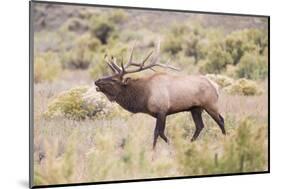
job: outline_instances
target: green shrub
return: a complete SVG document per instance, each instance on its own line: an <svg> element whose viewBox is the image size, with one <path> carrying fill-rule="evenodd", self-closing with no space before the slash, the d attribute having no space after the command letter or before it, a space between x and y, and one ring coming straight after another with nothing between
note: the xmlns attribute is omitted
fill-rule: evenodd
<svg viewBox="0 0 281 189"><path fill-rule="evenodd" d="M99 93L95 92L93 88L85 87L77 87L61 93L54 98L52 100L48 105L48 110L43 114L48 118L61 117L65 117L71 119L79 120L87 118L93 118L104 115L108 114L112 108L106 99Z"/></svg>
<svg viewBox="0 0 281 189"><path fill-rule="evenodd" d="M200 71L204 73L211 73L218 74L226 70L227 65L231 63L232 61L230 54L223 50L222 47L218 46L213 48L212 48L208 54L206 59L200 66Z"/></svg>
<svg viewBox="0 0 281 189"><path fill-rule="evenodd" d="M96 38L91 36L90 34L86 33L75 40L73 45L74 47L69 50L62 53L62 64L64 68L73 69L87 69L93 61L94 54L98 54L100 47L101 49L101 44L99 40Z"/></svg>
<svg viewBox="0 0 281 189"><path fill-rule="evenodd" d="M218 149L210 148L209 141L206 141L200 145L193 144L184 145L185 139L180 140L176 139L175 149L176 151L176 158L180 167L180 171L185 175L201 175L212 174L235 173L254 171L263 171L267 169L267 140L266 127L260 125L256 125L255 121L248 118L241 121L235 132L228 136L223 140L216 141L216 143L221 143L221 147Z"/></svg>
<svg viewBox="0 0 281 189"><path fill-rule="evenodd" d="M37 83L45 81L51 82L57 78L61 71L61 68L59 59L57 54L50 52L46 52L48 53L42 53L35 56L34 61L34 82Z"/></svg>
<svg viewBox="0 0 281 189"><path fill-rule="evenodd" d="M239 79L236 81L231 85L223 89L228 93L233 94L234 94L250 96L255 95L260 95L262 92L261 88L258 86L256 82L246 79L242 78L244 79Z"/></svg>
<svg viewBox="0 0 281 189"><path fill-rule="evenodd" d="M92 35L97 37L100 41L103 44L107 44L109 38L115 29L114 23L107 18L100 16L98 17L93 17L91 23L91 31Z"/></svg>
<svg viewBox="0 0 281 189"><path fill-rule="evenodd" d="M225 42L226 49L229 54L230 52L230 54L233 59L233 64L236 65L239 61L242 56L243 56L244 50L243 44L246 43L246 39L245 36L240 34L241 33L234 32L226 37Z"/></svg>
<svg viewBox="0 0 281 189"><path fill-rule="evenodd" d="M268 46L268 34L266 30L256 29L249 29L247 32L247 36L249 40L253 42L258 48L258 51L260 55L266 55L266 53Z"/></svg>
<svg viewBox="0 0 281 189"><path fill-rule="evenodd" d="M76 12L75 16L83 20L88 21L94 16L98 16L99 15L104 12L103 11L102 9L93 9L83 8L81 9L77 9Z"/></svg>
<svg viewBox="0 0 281 189"><path fill-rule="evenodd" d="M179 37L173 35L169 35L163 45L163 51L171 54L174 55L181 51L182 49L182 39Z"/></svg>
<svg viewBox="0 0 281 189"><path fill-rule="evenodd" d="M145 36L142 32L138 31L140 32L136 32L133 30L127 29L123 31L122 31L119 36L119 39L118 40L122 41L124 43L130 43L132 41L138 41L136 42L141 43L145 37L146 40L147 38L147 36L151 33L145 29L143 29L143 31L145 34Z"/></svg>
<svg viewBox="0 0 281 189"><path fill-rule="evenodd" d="M185 34L184 49L185 54L194 58L194 62L195 64L206 55L205 48L203 47L207 45L204 42L206 36L202 26L198 23L196 24L197 23L193 24L191 29L189 33Z"/></svg>
<svg viewBox="0 0 281 189"><path fill-rule="evenodd" d="M106 65L104 65L98 64L93 67L94 68L89 69L89 73L92 78L95 79L96 79L105 75L109 75L110 74L108 68L107 69Z"/></svg>
<svg viewBox="0 0 281 189"><path fill-rule="evenodd" d="M89 28L87 22L86 22L83 20L79 18L75 17L71 18L69 18L61 27L61 29L66 31L77 32L79 33L87 31Z"/></svg>
<svg viewBox="0 0 281 189"><path fill-rule="evenodd" d="M95 79L99 78L105 75L108 75L112 73L108 67L105 62L104 57L101 53L100 55L96 55L94 58L94 62L95 62L91 67L90 69L89 67L89 73L92 78Z"/></svg>
<svg viewBox="0 0 281 189"><path fill-rule="evenodd" d="M246 118L240 122L239 126L234 135L224 144L225 153L218 161L218 166L222 172L241 172L258 171L267 170L267 134L266 127L259 125L257 125L255 121L249 118ZM260 146L257 148L253 148L253 146Z"/></svg>
<svg viewBox="0 0 281 189"><path fill-rule="evenodd" d="M268 45L268 41L267 34L265 31L258 29L244 29L246 30L237 31L233 32L226 37L225 42L225 47L227 52L231 54L233 60L233 64L235 65L239 63L240 59L242 58L245 53L258 52L260 55L264 53L265 50Z"/></svg>
<svg viewBox="0 0 281 189"><path fill-rule="evenodd" d="M246 74L243 70L248 71L250 75L258 75L257 77L262 78L266 75L266 64L259 64L257 69L261 71L257 74L252 72L255 72L252 65L245 65L250 61L246 54L252 54L257 60L264 59L262 54L266 54L267 40L266 33L256 29L244 29L246 30L235 31L229 34L224 38L218 38L217 33L207 35L208 41L202 45L198 46L201 52L201 59L203 59L200 63L200 71L204 73L215 73L217 74L226 71L228 75L232 76L245 77L252 79L256 78L256 76L252 77ZM229 65L240 65L241 62L243 62L240 69L234 67ZM247 58L243 58L245 54ZM249 67L251 69L249 72Z"/></svg>
<svg viewBox="0 0 281 189"><path fill-rule="evenodd" d="M183 25L176 25L172 27L171 31L169 31L169 32L165 38L164 42L162 46L164 52L171 53L169 54L175 55L183 49L183 38L184 34L188 31L185 30L189 29Z"/></svg>
<svg viewBox="0 0 281 189"><path fill-rule="evenodd" d="M258 55L259 54L254 54L246 53L241 59L239 65L238 63L238 68L236 72L238 77L242 78L244 77L250 79L263 79L267 77L268 73L268 68L267 57Z"/></svg>
<svg viewBox="0 0 281 189"><path fill-rule="evenodd" d="M225 47L226 51L230 54L233 60L233 64L235 65L238 64L241 58L246 52L254 51L258 48L257 47L252 41L248 39L247 34L248 31L247 30L243 30L241 31L237 31L230 34L226 37L225 42Z"/></svg>
<svg viewBox="0 0 281 189"><path fill-rule="evenodd" d="M56 47L59 51L60 53L70 49L74 47L75 47L75 42L77 38L77 33L69 31L67 28L62 26L62 28L61 26L57 32L56 32L58 40L59 41Z"/></svg>
<svg viewBox="0 0 281 189"><path fill-rule="evenodd" d="M90 50L93 51L97 51L101 46L101 45L100 41L96 38L92 36L88 33L86 33L76 39L75 43L75 47L76 46L80 48L82 48L86 47Z"/></svg>
<svg viewBox="0 0 281 189"><path fill-rule="evenodd" d="M167 52L173 55L175 55L181 51L184 51L185 55L189 56L194 58L194 62L195 64L201 59L205 56L205 50L203 40L204 42L205 37L205 33L201 25L199 24L194 23L192 24L187 25L180 24L182 25L175 25L171 30L167 36L165 42L164 40L163 48L164 52Z"/></svg>
<svg viewBox="0 0 281 189"><path fill-rule="evenodd" d="M120 9L116 10L114 10L109 16L109 20L116 24L121 24L128 20L128 16L125 11L124 11Z"/></svg>
<svg viewBox="0 0 281 189"><path fill-rule="evenodd" d="M77 47L63 53L62 58L62 62L63 68L72 69L86 69L88 68L92 61L93 55L92 51L91 53L86 47L82 48Z"/></svg>

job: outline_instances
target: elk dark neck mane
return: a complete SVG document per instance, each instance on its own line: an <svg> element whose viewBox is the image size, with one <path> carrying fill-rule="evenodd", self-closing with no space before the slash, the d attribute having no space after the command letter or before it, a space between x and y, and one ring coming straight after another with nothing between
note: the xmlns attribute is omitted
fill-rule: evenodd
<svg viewBox="0 0 281 189"><path fill-rule="evenodd" d="M116 98L116 102L125 109L133 113L143 112L143 113L147 112L147 105L146 107L147 101L147 94L148 92L145 87L144 88L145 83L143 83L141 79L132 79L128 85L126 85L124 89L120 92Z"/></svg>

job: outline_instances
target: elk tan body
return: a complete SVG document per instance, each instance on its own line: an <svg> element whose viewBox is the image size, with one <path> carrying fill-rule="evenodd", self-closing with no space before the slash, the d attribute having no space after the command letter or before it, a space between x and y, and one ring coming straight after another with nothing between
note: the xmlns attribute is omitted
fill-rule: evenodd
<svg viewBox="0 0 281 189"><path fill-rule="evenodd" d="M218 93L216 88L206 77L202 76L175 76L164 73L158 73L147 77L136 79L130 79L127 84L117 97L115 101L125 109L131 112L136 113L140 112L149 114L155 118L158 112L163 112L167 114L167 115L175 113L189 110L193 107L198 107L196 106L204 107L213 106L215 107L218 100Z"/></svg>
<svg viewBox="0 0 281 189"><path fill-rule="evenodd" d="M159 136L168 143L168 139L165 134L166 116L176 113L186 111L190 111L196 127L196 129L191 140L196 140L204 126L202 118L202 111L204 110L213 118L220 128L223 134L225 134L224 121L218 110L218 100L219 96L218 92L218 88L216 84L204 76L196 75L185 75L177 76L165 73L156 73L150 76L134 79L122 77L126 74L138 72L147 69L152 69L153 66L160 66L174 69L176 68L157 63L156 64L157 58L153 59L150 64L144 65L145 61L150 57L151 53L147 56L142 63L136 63L132 62L132 52L131 54L129 63L124 66L121 62L121 68L117 65L115 61L108 61L107 63L114 73L114 75L98 79L95 83L97 87L97 91L100 91L105 94L110 101L115 101L125 109L133 113L146 113L156 118L156 126L154 132L153 148L155 145ZM135 66L138 69L130 70L126 69L131 66Z"/></svg>

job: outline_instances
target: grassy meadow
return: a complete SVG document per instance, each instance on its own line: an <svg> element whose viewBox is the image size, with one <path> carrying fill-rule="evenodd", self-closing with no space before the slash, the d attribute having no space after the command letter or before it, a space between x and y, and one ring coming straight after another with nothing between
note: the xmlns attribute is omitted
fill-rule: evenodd
<svg viewBox="0 0 281 189"><path fill-rule="evenodd" d="M34 175L34 185L58 184L152 178L266 171L268 167L268 58L267 18L211 15L134 10L55 5L38 3L33 3L34 15ZM155 124L155 119L145 114L131 114L115 103L111 103L101 94L95 91L94 81L100 77L110 73L104 62L104 55L108 54L116 57L119 62L122 56L126 62L131 45L136 41L136 57L138 61L154 48L157 39L161 39L161 63L170 59L171 64L180 68L180 72L158 69L173 74L200 74L205 75L220 85L219 108L225 120L226 136L222 134L215 122L204 111L203 118L205 126L197 141L190 143L195 128L190 113L178 113L167 118L166 134L170 141L169 145L159 138L156 149L152 151L152 143ZM153 74L152 70L131 76L140 77Z"/></svg>

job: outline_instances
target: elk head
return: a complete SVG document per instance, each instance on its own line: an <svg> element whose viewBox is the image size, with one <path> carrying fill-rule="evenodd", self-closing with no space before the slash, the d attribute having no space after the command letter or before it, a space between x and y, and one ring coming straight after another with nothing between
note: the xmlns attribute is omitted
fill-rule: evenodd
<svg viewBox="0 0 281 189"><path fill-rule="evenodd" d="M96 90L101 92L105 94L110 101L115 101L116 98L123 89L127 86L131 79L132 78L126 77L127 78L123 77L127 74L139 72L145 70L150 69L154 71L153 67L157 66L166 68L170 68L175 70L179 70L178 69L172 66L170 66L166 64L157 63L159 58L160 44L160 42L158 42L156 50L156 54L152 57L153 51L152 51L139 63L133 61L133 55L135 44L133 47L130 54L128 63L124 65L123 61L123 57L121 63L121 68L117 63L117 59L113 57L112 56L110 60L106 54L105 59L105 61L113 73L111 76L104 77L99 79L95 81L95 85L97 86ZM147 64L145 64L150 57L151 61Z"/></svg>

